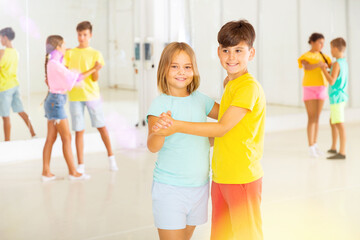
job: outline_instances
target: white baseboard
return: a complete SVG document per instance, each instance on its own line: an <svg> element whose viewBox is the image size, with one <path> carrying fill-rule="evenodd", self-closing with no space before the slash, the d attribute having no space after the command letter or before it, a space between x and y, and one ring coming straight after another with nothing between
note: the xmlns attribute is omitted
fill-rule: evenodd
<svg viewBox="0 0 360 240"><path fill-rule="evenodd" d="M42 152L45 141L45 138L38 138L38 139L11 141L13 142L0 142L0 163L11 163L19 161L29 160L42 159ZM114 149L129 149L144 148L146 147L147 127L136 128L129 127L127 128L122 128L110 134L112 144ZM280 115L267 116L266 121L266 132L272 132L307 128L307 117L305 112L301 113ZM84 139L84 151L86 154L98 152L106 152L99 133L86 133ZM346 109L346 117L345 122L360 122L360 109ZM59 136L53 147L52 157L60 157L63 155L60 137ZM328 124L329 122L330 110L324 110L321 115L320 124ZM72 147L75 157L75 145L73 140L72 143Z"/></svg>

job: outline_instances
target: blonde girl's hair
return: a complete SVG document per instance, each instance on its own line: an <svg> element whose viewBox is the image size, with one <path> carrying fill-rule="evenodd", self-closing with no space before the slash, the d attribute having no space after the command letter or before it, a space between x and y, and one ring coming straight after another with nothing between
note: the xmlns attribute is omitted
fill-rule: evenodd
<svg viewBox="0 0 360 240"><path fill-rule="evenodd" d="M46 49L45 66L45 81L47 84L47 65L49 57L49 54L57 48L57 47L62 45L63 41L63 37L62 37L59 35L49 35L46 41Z"/></svg>
<svg viewBox="0 0 360 240"><path fill-rule="evenodd" d="M190 95L193 92L199 87L200 83L200 79L199 72L197 66L195 54L192 48L187 44L183 42L172 42L165 47L161 55L158 68L157 75L157 85L160 92L165 94L170 95L169 88L166 76L170 68L173 56L177 55L181 52L185 52L189 56L191 60L193 72L193 81L187 86L187 90Z"/></svg>

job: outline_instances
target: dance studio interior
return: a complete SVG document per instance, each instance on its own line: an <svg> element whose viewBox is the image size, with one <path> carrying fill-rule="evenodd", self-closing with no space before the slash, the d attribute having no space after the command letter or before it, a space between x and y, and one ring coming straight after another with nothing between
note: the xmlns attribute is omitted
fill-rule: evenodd
<svg viewBox="0 0 360 240"><path fill-rule="evenodd" d="M185 42L194 50L200 77L199 91L220 104L225 89L223 82L227 75L218 58L218 32L225 23L244 19L253 25L256 33L254 44L255 56L248 64L248 70L262 86L266 99L266 111L263 155L260 162L264 171L261 202L262 229L265 240L360 240L360 152L360 72L356 70L360 63L360 0L76 0L0 0L0 29L11 28L16 33L12 43L19 56L17 74L21 101L36 134L32 136L23 120L16 112L10 111L11 131L10 141L4 141L3 118L0 122L0 240L22 239L127 240L159 240L158 230L154 224L152 205L153 173L158 154L150 152L147 147L148 129L147 114L153 100L160 94L157 85L157 72L162 51L170 42ZM62 141L59 135L51 151L51 172L57 176L54 181L42 182L43 150L48 131L44 105L48 92L44 71L47 36L58 35L63 37L67 49L79 46L76 25L84 20L92 23L91 47L101 53L105 63L99 72L98 82L105 122L119 171L109 171L108 155L97 128L93 127L87 110L85 110L84 157L86 172L92 178L85 180L71 181L63 153ZM320 33L324 36L322 52L334 61L330 41L340 37L347 41L344 56L348 65L348 83L343 125L346 132L346 159L328 159L332 143L331 104L327 94L318 121L317 146L323 152L315 157L309 155L307 110L303 98L304 68L300 68L298 59L313 47L308 41L312 33ZM209 196L207 222L196 227L191 239L197 240L210 239L212 203ZM73 160L77 166L75 133L71 128L71 116L68 100L64 108L69 122ZM211 146L209 164L214 150ZM335 148L339 149L339 139Z"/></svg>

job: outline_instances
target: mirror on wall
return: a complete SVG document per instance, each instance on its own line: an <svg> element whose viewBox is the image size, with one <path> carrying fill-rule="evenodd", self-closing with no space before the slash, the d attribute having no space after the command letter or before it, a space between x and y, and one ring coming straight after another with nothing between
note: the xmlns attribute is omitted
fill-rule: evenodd
<svg viewBox="0 0 360 240"><path fill-rule="evenodd" d="M19 60L17 74L21 99L25 111L28 115L37 137L42 138L46 137L47 125L47 120L44 115L43 102L47 94L47 86L45 82L44 64L45 60L45 42L48 35L62 35L65 41L66 48L74 48L79 45L76 28L77 24L83 21L90 21L93 27L92 36L89 46L101 52L105 63L99 74L98 84L100 89L104 112L105 116L109 122L120 120L134 126L138 120L138 103L137 86L134 68L134 43L133 24L134 0L125 0L119 1L113 0L103 1L99 0L79 1L66 0L57 2L55 6L53 1L39 0L0 0L0 29L11 27L16 34L12 44L19 54ZM24 140L31 139L31 135L26 124L18 114L10 112L11 130L11 140ZM86 132L94 132L97 130L91 127L91 122L87 111L85 111ZM71 121L68 103L65 107L70 124ZM1 125L0 136L0 141L4 141L4 132ZM1 45L1 49L6 48ZM4 121L0 120L2 125Z"/></svg>

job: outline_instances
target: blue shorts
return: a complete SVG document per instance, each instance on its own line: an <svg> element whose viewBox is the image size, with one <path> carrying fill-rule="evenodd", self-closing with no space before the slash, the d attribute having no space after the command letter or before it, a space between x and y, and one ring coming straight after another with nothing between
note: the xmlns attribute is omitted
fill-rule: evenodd
<svg viewBox="0 0 360 240"><path fill-rule="evenodd" d="M87 101L70 101L70 110L72 126L72 130L75 131L81 131L85 129L84 108L87 107L89 114L91 119L92 127L99 128L101 128L105 126L105 121L103 112L102 107L102 103L100 99L99 100Z"/></svg>
<svg viewBox="0 0 360 240"><path fill-rule="evenodd" d="M183 187L175 186L159 183L154 181L152 189L152 204L155 226L160 229L174 230L186 228L186 225L195 226L207 223L208 217L209 183L199 187Z"/></svg>
<svg viewBox="0 0 360 240"><path fill-rule="evenodd" d="M20 97L19 88L19 86L17 86L12 88L5 91L0 92L0 116L3 117L8 117L10 114L10 108L12 108L13 112L20 113L18 112L23 112L24 110Z"/></svg>
<svg viewBox="0 0 360 240"><path fill-rule="evenodd" d="M67 96L64 94L59 94L51 93L49 92L45 100L44 106L45 112L45 117L49 120L59 120L66 119L67 117L64 106L66 103Z"/></svg>

